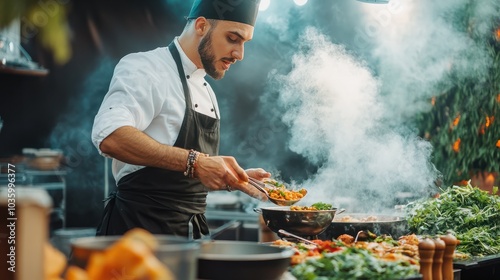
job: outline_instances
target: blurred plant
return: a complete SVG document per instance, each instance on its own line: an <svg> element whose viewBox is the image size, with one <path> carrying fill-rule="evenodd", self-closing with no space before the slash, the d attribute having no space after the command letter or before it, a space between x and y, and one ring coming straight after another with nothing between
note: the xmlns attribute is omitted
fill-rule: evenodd
<svg viewBox="0 0 500 280"><path fill-rule="evenodd" d="M51 51L55 62L59 64L65 64L71 57L70 34L67 22L67 13L70 0L8 0L6 1L0 1L0 28L4 28L11 24L15 19L19 19L21 23L21 43L27 43L28 41L36 38L40 43L44 47Z"/></svg>
<svg viewBox="0 0 500 280"><path fill-rule="evenodd" d="M464 9L459 16L455 15L454 19L462 23L461 29L478 42L483 42L489 52L492 62L486 76L481 79L452 77L454 82L452 87L431 99L432 110L417 117L418 122L422 136L430 141L434 147L433 161L436 166L443 174L444 183L448 185L468 179L476 174L490 172L491 176L497 176L500 171L500 39L500 23L491 31L491 35L486 38L474 35L475 20L470 9Z"/></svg>

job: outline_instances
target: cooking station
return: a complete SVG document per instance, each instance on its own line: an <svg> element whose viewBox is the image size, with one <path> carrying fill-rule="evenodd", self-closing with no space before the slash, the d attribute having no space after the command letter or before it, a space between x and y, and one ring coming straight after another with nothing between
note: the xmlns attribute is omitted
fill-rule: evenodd
<svg viewBox="0 0 500 280"><path fill-rule="evenodd" d="M241 211L229 210L207 210L206 215L211 231L211 237L215 239L232 240L258 241L259 231L259 216L255 213L250 213Z"/></svg>
<svg viewBox="0 0 500 280"><path fill-rule="evenodd" d="M297 233L302 238L326 240L331 240L342 234L350 234L357 237L356 232L369 230L377 234L388 233L396 237L404 235L409 231L402 211L397 215L379 215L344 213L339 212L332 221L333 214L337 211L326 211L319 216L315 216L322 211L290 211L290 206L272 206L269 202L257 204L255 200L248 198L237 192L211 192L207 200L207 205L206 217L210 227L213 242L224 242L228 241L241 242L250 242L254 244L259 244L262 230L260 222L261 217L276 234L281 228ZM453 280L470 280L479 275L484 279L497 279L500 262L500 255L474 258L466 261L454 261L453 266ZM27 184L18 187L47 186L46 191L58 190L61 178L64 179L65 172L61 170L57 171L46 171L34 170L27 168L18 174L20 181ZM220 243L224 250L230 250L227 248L247 248L237 243ZM278 234L277 235L290 242L301 242L300 239L286 237L286 235ZM288 270L280 280L286 279L290 280L295 279ZM326 218L330 221L318 228L319 222L325 220L324 215L332 214ZM409 280L426 279L425 277L419 276L404 279ZM248 250L256 249L249 246ZM211 264L206 267L215 267ZM52 183L49 179L57 181ZM25 179L28 174L30 179ZM6 175L0 178L6 179ZM240 269L247 269L245 266ZM24 165L19 163L19 167ZM317 234L318 229L321 233Z"/></svg>

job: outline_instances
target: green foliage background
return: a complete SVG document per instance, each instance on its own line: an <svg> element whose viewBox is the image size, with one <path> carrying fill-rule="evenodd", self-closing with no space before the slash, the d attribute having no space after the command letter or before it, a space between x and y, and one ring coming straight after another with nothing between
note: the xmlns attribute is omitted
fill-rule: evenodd
<svg viewBox="0 0 500 280"><path fill-rule="evenodd" d="M451 72L450 77L453 83L447 90L434 98L434 106L430 112L421 114L416 118L422 137L428 139L434 147L433 162L443 174L443 182L448 185L464 180L468 180L474 173L483 171L496 173L497 178L496 185L498 185L498 174L500 170L500 57L500 14L490 33L486 38L476 33L476 24L479 19L473 17L471 10L471 5L481 5L472 0L470 5L449 16L449 20L459 29L478 42L485 46L489 52L492 62L486 77L478 78L455 78ZM458 151L453 150L453 145L459 139L460 143Z"/></svg>

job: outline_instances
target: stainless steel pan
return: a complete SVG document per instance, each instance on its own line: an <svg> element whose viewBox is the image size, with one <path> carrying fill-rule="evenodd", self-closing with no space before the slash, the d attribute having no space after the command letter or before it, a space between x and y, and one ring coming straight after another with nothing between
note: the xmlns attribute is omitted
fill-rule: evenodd
<svg viewBox="0 0 500 280"><path fill-rule="evenodd" d="M287 231L293 234L305 237L311 237L316 236L324 231L331 223L337 212L337 208L333 208L330 210L302 210L300 211L292 210L287 206L283 206L281 207L271 207L255 208L254 211L261 214L266 225L274 232L279 234L279 230L282 229Z"/></svg>

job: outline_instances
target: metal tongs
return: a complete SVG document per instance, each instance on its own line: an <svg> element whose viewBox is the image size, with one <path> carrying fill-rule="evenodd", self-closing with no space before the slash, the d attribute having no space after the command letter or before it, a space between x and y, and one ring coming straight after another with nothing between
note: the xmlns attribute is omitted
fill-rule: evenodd
<svg viewBox="0 0 500 280"><path fill-rule="evenodd" d="M281 228L278 232L283 235L295 238L301 241L310 245L315 245L313 246L318 247L318 244L314 242L299 236L291 233L282 229Z"/></svg>
<svg viewBox="0 0 500 280"><path fill-rule="evenodd" d="M266 184L251 177L249 177L249 183L260 191L264 193L271 202L277 205L282 206L290 206L300 201L300 199L294 200L289 200L272 198L266 188L275 189L276 189L276 187Z"/></svg>

